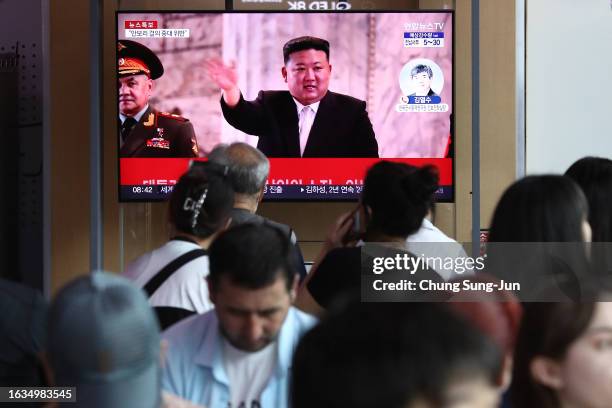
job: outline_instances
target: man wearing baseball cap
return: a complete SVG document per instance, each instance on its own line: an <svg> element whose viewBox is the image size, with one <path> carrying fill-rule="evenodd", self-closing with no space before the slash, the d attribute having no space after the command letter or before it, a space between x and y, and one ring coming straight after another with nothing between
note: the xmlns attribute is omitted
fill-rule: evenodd
<svg viewBox="0 0 612 408"><path fill-rule="evenodd" d="M52 406L68 406L74 408L203 408L161 390L161 361L162 355L158 322L143 292L126 279L107 272L97 271L91 274L74 279L57 294L49 312L46 360L51 376L51 385L58 387L74 387L73 391L62 394L59 400L66 403Z"/></svg>
<svg viewBox="0 0 612 408"><path fill-rule="evenodd" d="M154 81L163 75L164 69L160 60L149 48L137 42L128 40L118 40L117 46L119 113L119 129L120 157L150 157L157 158L180 157L198 157L198 149L193 127L189 120L178 115L157 111L148 104L154 87Z"/></svg>

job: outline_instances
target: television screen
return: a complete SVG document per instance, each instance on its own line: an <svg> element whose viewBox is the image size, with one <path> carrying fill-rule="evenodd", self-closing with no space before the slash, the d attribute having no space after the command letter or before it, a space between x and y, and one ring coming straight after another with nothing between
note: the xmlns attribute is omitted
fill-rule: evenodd
<svg viewBox="0 0 612 408"><path fill-rule="evenodd" d="M191 160L206 160L207 154L219 143L245 142L257 147L270 158L270 173L264 196L265 200L354 200L360 195L365 171L380 158L417 165L434 164L440 171L439 201L452 201L454 196L453 133L453 11L420 12L117 12L117 31L119 196L121 201L153 201L165 199Z"/></svg>

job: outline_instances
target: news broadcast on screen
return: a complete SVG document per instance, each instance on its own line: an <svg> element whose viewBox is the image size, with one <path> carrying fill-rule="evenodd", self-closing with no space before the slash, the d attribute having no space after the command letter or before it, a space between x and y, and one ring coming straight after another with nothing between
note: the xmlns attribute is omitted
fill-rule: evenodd
<svg viewBox="0 0 612 408"><path fill-rule="evenodd" d="M117 136L120 202L165 200L192 160L205 160L210 151L220 143L245 142L260 149L270 159L270 173L264 195L264 200L304 200L322 201L356 200L360 195L366 170L379 159L402 162L418 166L433 164L440 172L440 187L436 194L438 201L449 202L454 200L453 72L453 11L421 12L328 10L324 11L292 11L144 12L117 12L117 54L118 91Z"/></svg>

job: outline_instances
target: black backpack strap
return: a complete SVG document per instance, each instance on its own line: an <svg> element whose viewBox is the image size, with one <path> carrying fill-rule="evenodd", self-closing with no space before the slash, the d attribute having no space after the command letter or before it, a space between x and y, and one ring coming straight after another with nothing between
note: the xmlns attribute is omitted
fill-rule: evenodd
<svg viewBox="0 0 612 408"><path fill-rule="evenodd" d="M157 306L152 308L156 314L162 331L179 321L196 314L196 312L176 307L161 306Z"/></svg>
<svg viewBox="0 0 612 408"><path fill-rule="evenodd" d="M150 298L155 292L174 272L187 263L208 253L203 249L195 249L185 253L172 261L168 264L149 280L143 288Z"/></svg>

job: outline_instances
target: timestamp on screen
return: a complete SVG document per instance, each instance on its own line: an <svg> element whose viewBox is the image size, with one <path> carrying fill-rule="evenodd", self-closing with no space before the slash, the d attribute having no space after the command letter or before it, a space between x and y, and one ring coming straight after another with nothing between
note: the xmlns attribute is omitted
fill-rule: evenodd
<svg viewBox="0 0 612 408"><path fill-rule="evenodd" d="M133 186L132 188L132 192L136 194L149 194L153 193L153 186Z"/></svg>

